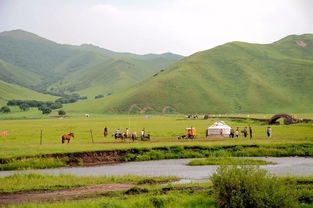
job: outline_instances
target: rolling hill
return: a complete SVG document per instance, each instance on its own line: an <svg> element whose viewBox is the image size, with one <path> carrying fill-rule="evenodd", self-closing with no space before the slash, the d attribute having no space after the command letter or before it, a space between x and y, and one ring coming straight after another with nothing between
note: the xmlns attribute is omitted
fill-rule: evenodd
<svg viewBox="0 0 313 208"><path fill-rule="evenodd" d="M183 57L181 56L169 53L157 55L157 54L138 55L129 53L119 53L89 45L76 46L59 44L36 35L22 30L14 30L0 33L0 80L18 85L40 92L60 95L65 94L75 93L92 98L96 95L101 94L105 95L114 93L128 88L136 83L173 64Z"/></svg>
<svg viewBox="0 0 313 208"><path fill-rule="evenodd" d="M313 35L308 33L303 35L292 35L271 44L255 44L240 42L232 42L204 51L196 53L178 62L164 71L137 84L130 89L108 98L90 102L83 102L71 105L72 110L88 110L87 106L98 112L128 112L143 111L154 112L171 111L195 113L203 112L212 113L244 113L313 112Z"/></svg>
<svg viewBox="0 0 313 208"><path fill-rule="evenodd" d="M1 81L0 82L0 107L5 106L8 100L17 99L21 99L21 100L25 99L43 101L52 101L57 99L57 97L40 93L37 92L17 85L8 83Z"/></svg>

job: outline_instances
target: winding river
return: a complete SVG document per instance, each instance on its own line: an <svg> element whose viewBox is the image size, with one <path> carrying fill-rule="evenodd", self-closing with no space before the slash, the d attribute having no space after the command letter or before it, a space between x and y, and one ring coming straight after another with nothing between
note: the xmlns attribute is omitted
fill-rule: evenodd
<svg viewBox="0 0 313 208"><path fill-rule="evenodd" d="M0 177L7 176L18 173L27 173L56 174L54 175L63 174L70 174L80 176L108 176L129 175L152 176L176 176L182 179L180 182L204 181L216 171L217 166L187 166L186 164L193 159L175 159L171 160L148 161L140 162L132 162L89 167L78 167L64 168L48 169L34 170L12 171L0 171ZM260 159L278 163L274 165L265 165L260 167L265 169L269 172L276 175L283 176L289 175L292 176L313 176L313 158L293 157L278 158L272 157L257 157Z"/></svg>

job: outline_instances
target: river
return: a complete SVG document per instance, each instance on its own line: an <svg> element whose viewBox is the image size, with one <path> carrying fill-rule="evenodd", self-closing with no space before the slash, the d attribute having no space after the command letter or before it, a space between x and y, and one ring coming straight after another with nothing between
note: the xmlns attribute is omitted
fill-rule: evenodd
<svg viewBox="0 0 313 208"><path fill-rule="evenodd" d="M62 174L70 174L78 176L108 176L129 175L152 176L176 176L182 178L181 182L204 181L208 179L216 170L217 166L187 166L186 164L193 159L173 159L169 160L150 161L138 162L132 162L98 166L88 167L55 168L55 169L28 170L14 171L0 171L0 177L12 175L18 173L30 173L51 174L55 175ZM265 165L260 167L275 175L284 176L288 175L293 176L313 176L313 158L293 157L284 157L280 158L270 157L259 157L257 158L278 163L274 165Z"/></svg>

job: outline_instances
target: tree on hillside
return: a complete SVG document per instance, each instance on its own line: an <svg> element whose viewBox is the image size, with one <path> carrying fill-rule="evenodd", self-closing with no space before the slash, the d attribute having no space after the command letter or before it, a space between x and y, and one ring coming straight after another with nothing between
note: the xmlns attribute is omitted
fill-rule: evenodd
<svg viewBox="0 0 313 208"><path fill-rule="evenodd" d="M97 95L96 94L95 99L103 98L105 96L101 94Z"/></svg>
<svg viewBox="0 0 313 208"><path fill-rule="evenodd" d="M9 107L5 106L3 106L0 110L0 112L5 113L10 113L11 111Z"/></svg>
<svg viewBox="0 0 313 208"><path fill-rule="evenodd" d="M42 112L42 114L50 114L52 111L52 109L46 106L42 106L40 109Z"/></svg>
<svg viewBox="0 0 313 208"><path fill-rule="evenodd" d="M29 110L30 106L28 104L24 103L20 104L22 105L19 105L19 107L22 111L26 111Z"/></svg>
<svg viewBox="0 0 313 208"><path fill-rule="evenodd" d="M66 113L64 110L59 110L58 113L58 115L62 116L67 114Z"/></svg>
<svg viewBox="0 0 313 208"><path fill-rule="evenodd" d="M62 108L62 104L59 102L53 102L55 103L50 103L48 106L52 109L57 109Z"/></svg>

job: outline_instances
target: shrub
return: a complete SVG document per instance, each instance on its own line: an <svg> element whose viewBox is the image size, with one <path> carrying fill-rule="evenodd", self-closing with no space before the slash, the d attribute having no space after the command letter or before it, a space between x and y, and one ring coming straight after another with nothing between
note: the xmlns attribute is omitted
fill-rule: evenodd
<svg viewBox="0 0 313 208"><path fill-rule="evenodd" d="M21 103L23 104L19 105L19 108L23 111L25 111L29 110L30 106L26 103Z"/></svg>
<svg viewBox="0 0 313 208"><path fill-rule="evenodd" d="M11 111L9 107L5 106L3 106L0 110L0 112L5 113L10 113Z"/></svg>
<svg viewBox="0 0 313 208"><path fill-rule="evenodd" d="M58 115L62 116L67 114L66 113L64 110L59 110L58 113Z"/></svg>
<svg viewBox="0 0 313 208"><path fill-rule="evenodd" d="M218 168L216 173L211 178L215 194L217 206L221 208L264 208L268 207L277 208L289 208L298 207L295 194L292 190L290 185L291 181L287 182L274 176L270 176L265 170L262 170L257 167L245 166L238 167L234 166L223 166Z"/></svg>
<svg viewBox="0 0 313 208"><path fill-rule="evenodd" d="M126 161L132 161L136 160L137 155L130 153L124 156L124 161L128 162Z"/></svg>
<svg viewBox="0 0 313 208"><path fill-rule="evenodd" d="M52 109L46 106L42 106L40 109L42 112L42 114L50 114L52 111Z"/></svg>
<svg viewBox="0 0 313 208"><path fill-rule="evenodd" d="M101 94L97 95L96 94L95 99L103 98L105 96Z"/></svg>
<svg viewBox="0 0 313 208"><path fill-rule="evenodd" d="M164 198L158 197L152 197L151 196L150 201L153 205L153 207L157 208L161 208L165 207L166 201L165 202Z"/></svg>

